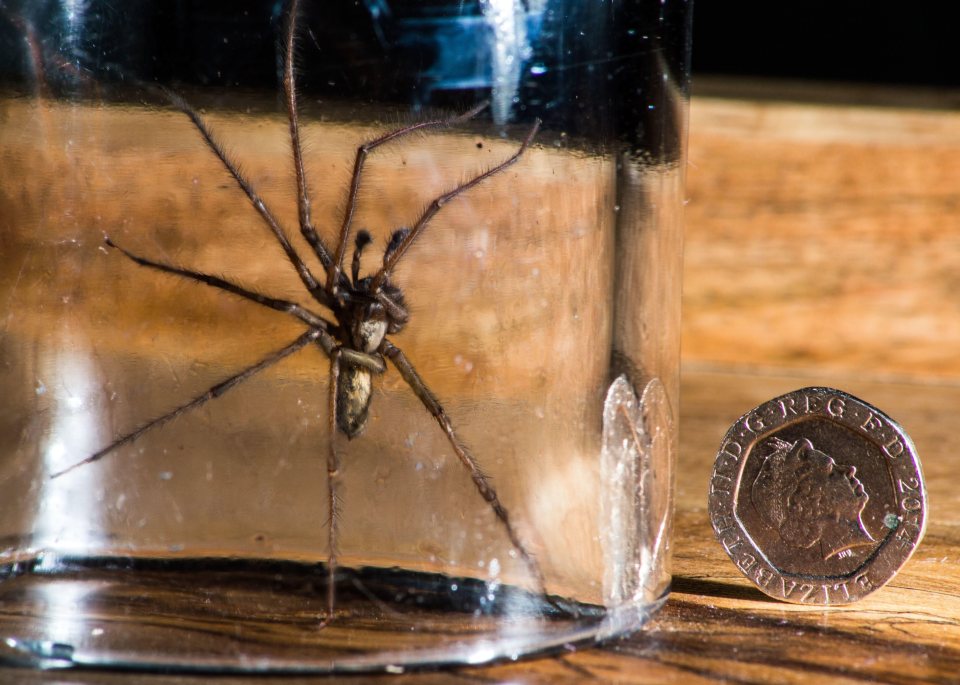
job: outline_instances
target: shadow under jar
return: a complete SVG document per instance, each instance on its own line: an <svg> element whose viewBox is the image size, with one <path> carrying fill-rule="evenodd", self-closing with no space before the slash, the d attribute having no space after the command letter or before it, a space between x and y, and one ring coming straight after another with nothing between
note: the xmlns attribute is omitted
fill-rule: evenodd
<svg viewBox="0 0 960 685"><path fill-rule="evenodd" d="M676 436L682 195L688 76L689 3L639 0L596 6L562 0L413 3L381 1L285 4L262 1L198 7L143 0L123 4L8 1L0 12L0 536L0 658L25 665L245 672L328 672L484 662L617 635L639 628L668 593L673 465ZM358 156L358 148L392 131L399 135Z"/></svg>

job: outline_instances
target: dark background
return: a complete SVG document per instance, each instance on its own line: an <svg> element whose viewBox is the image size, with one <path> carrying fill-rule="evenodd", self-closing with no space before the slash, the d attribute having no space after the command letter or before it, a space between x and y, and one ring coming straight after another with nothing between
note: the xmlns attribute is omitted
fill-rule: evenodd
<svg viewBox="0 0 960 685"><path fill-rule="evenodd" d="M806 2L781 2L766 0L727 2L712 0L694 0L693 56L694 86L696 91L696 75L704 74L926 86L960 86L960 3L940 0L886 2L882 0L810 0Z"/></svg>
<svg viewBox="0 0 960 685"><path fill-rule="evenodd" d="M816 0L797 2L692 0L694 7L692 63L694 74L767 77L785 79L960 87L960 3L950 1ZM157 77L177 76L177 56L184 62L196 59L197 44L223 27L222 16L232 17L232 41L228 47L221 40L205 59L213 75L242 70L275 80L275 27L263 21L269 15L277 24L283 3L276 0L127 0L123 3L83 2L92 16L85 28L95 40L98 29L110 36L109 48L81 56L88 68L107 67L114 63L127 63L138 54L151 61L158 54L166 56L154 64L140 65ZM22 73L21 30L8 19L21 13L34 19L37 31L56 38L55 28L43 19L61 4L56 0L0 0L0 74ZM341 35L315 36L316 44L333 47L355 37ZM356 2L324 4L324 11L357 11ZM156 37L157 45L126 44L143 35ZM68 51L70 47L54 40L46 47L51 51ZM431 4L422 0L390 0L395 5ZM177 25L194 27L193 35L173 30ZM361 35L355 38L375 45L374 36ZM230 51L229 46L245 45L242 51ZM262 48L261 53L248 49L251 44ZM303 52L311 58L309 41ZM469 6L477 0L464 0Z"/></svg>

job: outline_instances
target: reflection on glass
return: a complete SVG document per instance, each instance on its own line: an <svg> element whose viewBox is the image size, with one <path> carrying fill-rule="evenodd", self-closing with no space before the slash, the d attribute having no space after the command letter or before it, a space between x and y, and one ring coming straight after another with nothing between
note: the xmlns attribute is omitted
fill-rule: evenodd
<svg viewBox="0 0 960 685"><path fill-rule="evenodd" d="M93 403L99 392L98 378L84 341L62 331L59 335L61 346L42 349L39 368L44 370L37 392L51 395L48 405L52 414L42 450L45 477L40 482L39 509L35 524L34 539L37 547L67 555L83 555L100 544L99 521L104 508L102 490L96 471L85 472L70 480L49 478L49 474L56 473L75 461L76 455L90 453L107 438Z"/></svg>

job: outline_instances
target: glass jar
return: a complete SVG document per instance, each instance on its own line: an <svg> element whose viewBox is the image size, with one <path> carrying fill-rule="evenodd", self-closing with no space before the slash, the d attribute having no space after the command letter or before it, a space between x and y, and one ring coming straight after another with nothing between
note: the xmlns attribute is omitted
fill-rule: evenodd
<svg viewBox="0 0 960 685"><path fill-rule="evenodd" d="M125 2L6 2L0 16L0 422L1 632L8 658L25 664L241 672L321 672L480 662L618 635L638 628L668 593L677 401L681 234L690 8L683 0L634 0L599 5L563 0L301 2L290 32L290 7L271 1L196 6L149 0Z"/></svg>

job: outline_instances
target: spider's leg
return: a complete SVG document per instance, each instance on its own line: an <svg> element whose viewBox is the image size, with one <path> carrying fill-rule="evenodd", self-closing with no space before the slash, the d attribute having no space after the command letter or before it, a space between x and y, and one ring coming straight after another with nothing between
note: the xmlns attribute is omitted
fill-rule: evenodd
<svg viewBox="0 0 960 685"><path fill-rule="evenodd" d="M326 271L330 269L332 260L330 252L317 233L310 216L310 202L303 162L302 150L299 129L294 61L296 31L299 12L299 0L292 0L289 7L286 33L284 75L283 84L287 107L292 151L298 190L298 215L301 233L312 248Z"/></svg>
<svg viewBox="0 0 960 685"><path fill-rule="evenodd" d="M383 352L392 362L406 382L439 424L460 461L468 471L480 495L490 506L504 527L512 545L522 558L535 579L542 594L546 596L544 576L539 564L523 542L510 520L509 513L500 500L494 487L477 462L457 436L450 420L439 401L419 375L411 363L400 349L385 339L382 348Z"/></svg>
<svg viewBox="0 0 960 685"><path fill-rule="evenodd" d="M375 290L373 294L388 313L391 321L396 325L401 326L407 322L409 314L403 302L402 294L398 290L390 296L384 287ZM394 231L383 255L383 263L386 264L391 255L399 246L408 233L410 229L402 228ZM389 332L397 332L399 328L392 327ZM384 286L390 282L388 278L384 280Z"/></svg>
<svg viewBox="0 0 960 685"><path fill-rule="evenodd" d="M390 316L391 320L401 324L406 323L409 318L409 312L404 305L391 298L382 290L376 292L375 296L379 303L383 306ZM389 332L396 332L392 330Z"/></svg>
<svg viewBox="0 0 960 685"><path fill-rule="evenodd" d="M322 328L312 328L284 347L267 355L259 361L213 386L188 402L173 409L162 415L151 420L116 440L92 455L50 476L57 478L81 466L95 462L117 449L136 440L145 433L154 428L162 425L184 413L202 405L208 401L219 397L232 388L259 372L289 356L319 338L330 337Z"/></svg>
<svg viewBox="0 0 960 685"><path fill-rule="evenodd" d="M219 277L173 266L140 257L119 246L106 236L105 241L106 245L117 249L129 259L142 266L194 280L215 288L229 292L272 309L289 313L310 326L329 330L333 325L322 317L294 302L277 298L269 297L242 287Z"/></svg>
<svg viewBox="0 0 960 685"><path fill-rule="evenodd" d="M339 456L336 449L337 421L337 396L339 383L341 348L335 348L330 355L330 376L328 406L328 446L327 463L328 505L328 557L327 616L321 625L326 625L333 619L335 599L335 579L337 563L337 534L340 511L340 503L338 493L338 484L340 473Z"/></svg>
<svg viewBox="0 0 960 685"><path fill-rule="evenodd" d="M163 90L173 105L187 115L199 132L207 145L215 154L246 195L273 234L309 292L322 304L329 306L330 300L316 280L309 268L294 248L275 217L240 170L237 164L233 162L217 139L213 135L203 118L180 95L168 90Z"/></svg>
<svg viewBox="0 0 960 685"><path fill-rule="evenodd" d="M373 278L370 288L373 293L381 288L398 262L434 216L448 202L492 176L502 171L516 162L527 149L538 131L540 122L538 118L518 150L509 158L433 200L425 210L418 220L397 246L385 259L383 265Z"/></svg>
<svg viewBox="0 0 960 685"><path fill-rule="evenodd" d="M364 162L369 152L384 144L408 134L426 129L452 126L473 118L487 107L489 103L485 101L468 111L450 118L426 121L396 129L377 138L363 143L358 147L344 217L337 244L337 249L332 266L328 270L326 287L328 292L333 292L333 285L339 282L345 253L350 234L352 220L354 215Z"/></svg>
<svg viewBox="0 0 960 685"><path fill-rule="evenodd" d="M365 368L373 373L382 374L386 371L386 365L382 357L377 354L368 354L345 347L341 347L338 351L343 362L347 362L353 365Z"/></svg>

